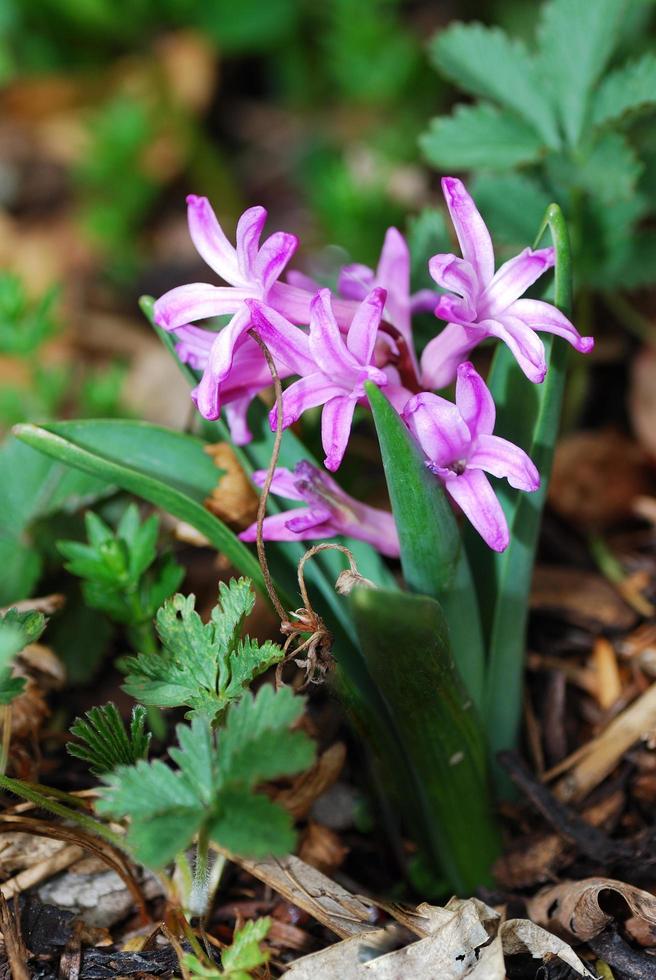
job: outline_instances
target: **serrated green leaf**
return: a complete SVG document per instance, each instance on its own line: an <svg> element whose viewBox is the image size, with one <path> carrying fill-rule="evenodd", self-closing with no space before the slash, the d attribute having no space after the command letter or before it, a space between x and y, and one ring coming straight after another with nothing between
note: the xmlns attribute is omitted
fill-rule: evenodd
<svg viewBox="0 0 656 980"><path fill-rule="evenodd" d="M129 734L115 705L111 702L103 706L93 708L86 712L85 718L78 717L71 727L71 733L81 740L81 744L69 741L66 746L69 753L90 763L90 771L96 775L101 775L112 770L120 765L130 765L147 757L151 735L145 731L146 711L141 705L134 706L132 713Z"/></svg>
<svg viewBox="0 0 656 980"><path fill-rule="evenodd" d="M236 929L230 946L223 950L221 957L222 967L227 974L238 970L249 971L266 963L269 958L269 953L260 949L260 944L266 937L271 927L272 921L270 916L247 922L240 929Z"/></svg>
<svg viewBox="0 0 656 980"><path fill-rule="evenodd" d="M312 744L304 734L287 732L288 727L303 709L303 701L286 688L278 692L264 686L255 700L247 693L242 704L232 706L224 729L217 736L206 717L195 717L190 726L179 725L176 730L179 745L168 752L179 768L175 771L161 760L120 767L102 778L108 784L96 806L99 813L130 818L128 841L138 859L152 867L161 867L187 846L195 833L202 830L223 846L242 854L257 856L288 851L295 844L290 816L266 797L253 793L256 784L273 772L281 774L297 772L301 759L298 745L305 742L304 763L309 765L313 757ZM265 731L269 737L266 742L259 742L262 751L260 760L247 756L248 772L238 771L240 753L255 745Z"/></svg>
<svg viewBox="0 0 656 980"><path fill-rule="evenodd" d="M601 83L594 96L592 110L592 123L599 126L624 119L631 114L656 107L656 55L649 52L640 58L632 61L610 73Z"/></svg>
<svg viewBox="0 0 656 980"><path fill-rule="evenodd" d="M443 116L432 119L427 130L421 136L419 141L423 154L429 163L443 170L454 170L475 168L498 170L534 162L540 157L544 150L544 142L532 127L508 111L500 110L491 105L482 103L474 105L459 104L450 116Z"/></svg>
<svg viewBox="0 0 656 980"><path fill-rule="evenodd" d="M488 98L520 115L530 127L538 131L543 141L552 148L558 148L560 140L553 109L544 92L544 86L536 69L535 61L521 40L511 38L499 27L487 27L477 23L455 23L438 33L429 46L429 54L436 67L452 81L471 94Z"/></svg>
<svg viewBox="0 0 656 980"><path fill-rule="evenodd" d="M622 134L613 132L604 132L585 154L580 154L576 160L561 156L551 157L546 160L546 168L549 178L556 186L561 185L564 189L579 188L586 191L603 205L627 199L634 193L637 181L642 171L642 165L632 147Z"/></svg>
<svg viewBox="0 0 656 980"><path fill-rule="evenodd" d="M222 795L223 810L209 823L209 831L212 838L233 853L254 858L287 854L294 849L296 837L291 817L287 812L263 795L253 795L235 788L229 788Z"/></svg>
<svg viewBox="0 0 656 980"><path fill-rule="evenodd" d="M589 110L593 87L601 75L617 42L619 23L625 7L625 0L550 0L543 7L538 33L539 43L539 60L543 76L550 89L560 121L570 146L576 146L580 139Z"/></svg>
<svg viewBox="0 0 656 980"><path fill-rule="evenodd" d="M214 717L225 709L230 702L240 697L244 689L257 676L283 658L283 650L277 645L268 641L261 645L249 638L241 641L240 634L244 619L253 608L254 596L249 580L232 580L219 586L219 602L212 612L210 622L204 624L195 610L195 596L176 595L166 602L156 615L156 628L164 649L160 653L147 652L126 660L127 677L124 689L135 698L147 704L169 707L185 705Z"/></svg>

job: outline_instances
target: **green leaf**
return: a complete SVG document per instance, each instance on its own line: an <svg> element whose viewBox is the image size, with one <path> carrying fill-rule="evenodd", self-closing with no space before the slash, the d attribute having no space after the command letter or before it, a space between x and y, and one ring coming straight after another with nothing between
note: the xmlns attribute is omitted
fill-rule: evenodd
<svg viewBox="0 0 656 980"><path fill-rule="evenodd" d="M401 562L405 581L413 591L438 599L444 605L450 629L452 649L460 670L476 703L481 700L484 663L483 641L467 557L461 546L460 536L454 515L441 484L427 468L422 453L393 407L375 385L367 383L366 388L375 423L392 508L400 540Z"/></svg>
<svg viewBox="0 0 656 980"><path fill-rule="evenodd" d="M549 201L548 196L537 180L519 173L509 173L496 175L488 174L477 176L472 183L471 192L487 224L490 228L495 242L499 240L510 246L524 246L532 240Z"/></svg>
<svg viewBox="0 0 656 980"><path fill-rule="evenodd" d="M313 759L313 745L304 733L286 731L303 710L304 702L287 687L276 692L266 684L254 699L249 693L229 709L225 725L216 735L205 716L195 716L190 726L179 725L176 730L179 748L170 748L169 755L178 768L174 770L160 760L119 767L103 778L108 785L97 805L98 813L130 818L128 842L138 860L152 867L161 867L187 846L196 832L207 833L220 844L243 855L261 856L272 853L285 853L293 847L294 837L289 815L266 797L254 792L257 784L273 775L291 775L310 765Z"/></svg>
<svg viewBox="0 0 656 980"><path fill-rule="evenodd" d="M428 130L421 135L419 142L425 158L432 165L444 171L475 168L499 170L534 162L539 159L544 149L544 142L532 127L513 114L484 103L473 105L460 104L450 116L437 117L431 120Z"/></svg>
<svg viewBox="0 0 656 980"><path fill-rule="evenodd" d="M246 686L272 665L281 661L284 655L281 647L269 641L260 645L254 640L240 636L245 617L252 611L255 599L250 583L246 578L219 584L219 604L213 609L210 622L205 625L195 611L195 596L174 595L157 613L156 626L163 648L161 652L145 652L124 662L128 674L124 688L130 695L146 704L169 707L185 705L214 717L242 695Z"/></svg>
<svg viewBox="0 0 656 980"><path fill-rule="evenodd" d="M240 929L236 928L231 945L224 950L221 955L222 967L227 974L238 970L249 971L267 963L270 954L260 949L260 944L266 937L271 927L272 921L270 916L247 922Z"/></svg>
<svg viewBox="0 0 656 980"><path fill-rule="evenodd" d="M605 125L611 122L623 121L631 114L656 107L656 55L650 52L637 59L608 74L602 81L594 96L592 111L592 120L595 125Z"/></svg>
<svg viewBox="0 0 656 980"><path fill-rule="evenodd" d="M25 689L26 683L25 678L12 676L12 663L14 659L28 644L33 643L41 636L46 624L45 616L38 612L19 612L15 609L10 609L4 615L0 616L0 705L8 705Z"/></svg>
<svg viewBox="0 0 656 980"><path fill-rule="evenodd" d="M542 6L542 15L538 33L539 43L539 59L543 75L549 87L564 131L570 146L576 146L581 138L595 84L601 75L617 42L619 25L625 6L625 0L551 0Z"/></svg>
<svg viewBox="0 0 656 980"><path fill-rule="evenodd" d="M105 483L53 461L13 438L8 438L0 449L0 468L2 475L0 482L0 564L4 570L0 582L0 605L7 605L29 596L36 585L42 569L42 558L31 538L31 524L62 509L73 511L109 493Z"/></svg>
<svg viewBox="0 0 656 980"><path fill-rule="evenodd" d="M642 165L635 152L622 134L613 132L604 132L587 152L579 154L576 160L561 156L547 158L546 168L549 179L564 189L579 188L586 191L602 204L608 204L620 200L626 200L634 194L637 181L642 171Z"/></svg>
<svg viewBox="0 0 656 980"><path fill-rule="evenodd" d="M490 878L490 869L499 847L491 810L486 768L486 749L480 721L451 655L446 621L438 603L431 598L384 590L356 588L351 595L351 606L366 662L398 725L406 765L399 770L386 764L406 821L431 860L433 874L445 873L456 893L467 894Z"/></svg>
<svg viewBox="0 0 656 980"><path fill-rule="evenodd" d="M101 775L121 765L130 765L147 758L151 735L145 731L146 711L141 705L133 707L129 732L115 705L110 702L104 706L94 707L85 713L85 718L77 718L69 731L83 743L68 742L66 746L68 753L89 763L90 771L95 775Z"/></svg>
<svg viewBox="0 0 656 980"><path fill-rule="evenodd" d="M16 434L21 440L68 465L78 468L145 499L195 527L242 572L252 578L257 587L265 594L263 579L256 559L234 533L201 505L208 492L210 472L214 475L213 487L216 481L216 469L203 451L203 444L200 440L143 423L110 420L102 421L53 423L44 426L26 425L16 426Z"/></svg>
<svg viewBox="0 0 656 980"><path fill-rule="evenodd" d="M554 149L559 147L560 139L552 107L544 93L544 85L536 70L535 59L530 55L522 41L511 38L499 27L486 27L478 23L456 23L437 34L429 46L429 54L435 66L452 81L471 94L488 98L517 113L533 128L537 130L546 144Z"/></svg>
<svg viewBox="0 0 656 980"><path fill-rule="evenodd" d="M539 386L528 382L508 349L501 345L495 354L488 381L497 409L495 433L519 445L531 456L541 475L541 487L534 493L517 492L504 483L496 489L510 527L510 544L500 555L488 548L472 530L466 530L466 544L475 574L485 632L489 638L484 719L492 754L515 745L521 715L525 636L530 586L554 448L559 426L568 348L563 340L547 336L544 340L548 369L545 381ZM571 304L571 258L566 224L558 205L549 205L538 241L548 224L556 250L555 301L566 314Z"/></svg>

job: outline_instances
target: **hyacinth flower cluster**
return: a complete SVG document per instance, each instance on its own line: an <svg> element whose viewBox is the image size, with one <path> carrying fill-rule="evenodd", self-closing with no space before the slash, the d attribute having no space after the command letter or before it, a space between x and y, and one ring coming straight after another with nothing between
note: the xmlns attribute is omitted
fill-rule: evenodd
<svg viewBox="0 0 656 980"><path fill-rule="evenodd" d="M200 255L227 285L189 284L170 290L155 303L155 322L174 334L178 356L203 375L192 396L203 417L216 420L224 409L234 442L244 444L252 438L246 417L251 400L271 385L271 374L262 350L249 331L255 331L267 346L285 386L282 398L282 428L288 428L310 409L322 407L321 432L327 471L336 472L345 456L356 406L367 406L366 381L382 388L423 451L428 468L490 547L501 552L508 544L508 525L487 475L504 478L517 490L536 491L541 478L525 451L494 434L495 408L491 393L467 357L478 344L491 337L505 342L529 381L541 383L546 373L545 351L538 332L557 334L583 354L593 346L553 304L522 296L555 263L554 249L525 250L496 269L491 234L461 180L444 177L442 187L462 255L438 254L429 260L429 271L439 289L410 294L410 252L402 235L393 227L387 232L377 269L352 264L341 269L335 293L287 266L298 244L296 237L279 231L260 243L267 211L251 207L238 221L235 247L228 241L206 198L188 197L190 235ZM293 472L277 469L271 491L307 506L265 518L263 535L270 540L312 540L344 534L370 542L387 556L398 556L399 546L392 516L351 499L326 472L302 461ZM430 310L444 324L418 358L413 344L412 316ZM436 392L456 382L455 404ZM229 317L218 330L197 322ZM269 415L272 430L278 425L276 406ZM255 540L254 526L242 534L245 541Z"/></svg>

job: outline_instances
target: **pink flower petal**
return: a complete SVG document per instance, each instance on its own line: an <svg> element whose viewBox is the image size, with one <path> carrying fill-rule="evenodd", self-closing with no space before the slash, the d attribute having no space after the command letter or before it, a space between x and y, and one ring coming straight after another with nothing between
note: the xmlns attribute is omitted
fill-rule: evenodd
<svg viewBox="0 0 656 980"><path fill-rule="evenodd" d="M410 287L410 255L407 243L402 234L395 227L389 227L386 233L376 273L377 283L392 292L408 295Z"/></svg>
<svg viewBox="0 0 656 980"><path fill-rule="evenodd" d="M544 272L553 267L555 259L554 248L546 248L535 252L527 248L519 254L502 265L481 296L478 306L479 319L494 318L500 315L532 285Z"/></svg>
<svg viewBox="0 0 656 980"><path fill-rule="evenodd" d="M265 297L273 284L279 278L298 246L298 238L294 235L283 232L275 232L262 245L253 264L253 272L257 280L261 283Z"/></svg>
<svg viewBox="0 0 656 980"><path fill-rule="evenodd" d="M207 198L189 194L187 198L188 210L188 222L191 239L198 253L209 266L222 278L233 285L244 285L246 281L240 272L238 265L236 251L225 235Z"/></svg>
<svg viewBox="0 0 656 980"><path fill-rule="evenodd" d="M238 222L236 233L238 263L241 274L246 281L251 282L255 278L254 269L258 251L260 238L267 218L267 211L262 207L256 206L248 209L243 213Z"/></svg>
<svg viewBox="0 0 656 980"><path fill-rule="evenodd" d="M265 540L278 541L290 541L309 540L326 537L332 537L337 533L330 523L315 523L302 531L295 531L289 528L290 518L297 511L294 510L280 513L266 517L263 523L263 536ZM255 523L239 534L241 540L247 542L255 542L257 538L257 523ZM299 507L298 512L309 513L309 509Z"/></svg>
<svg viewBox="0 0 656 980"><path fill-rule="evenodd" d="M165 330L174 330L195 321L223 315L232 315L238 311L245 299L253 297L256 293L250 288L218 287L202 283L193 283L174 288L166 293L154 303L154 318L156 323Z"/></svg>
<svg viewBox="0 0 656 980"><path fill-rule="evenodd" d="M461 181L457 178L445 177L442 181L442 187L445 198L461 248L463 257L474 268L481 288L489 283L494 273L494 252L489 232L471 197Z"/></svg>
<svg viewBox="0 0 656 980"><path fill-rule="evenodd" d="M387 292L383 289L378 288L371 291L358 307L348 331L346 345L358 362L365 365L370 363L374 348Z"/></svg>
<svg viewBox="0 0 656 980"><path fill-rule="evenodd" d="M351 426L356 402L355 399L341 395L326 402L323 409L321 430L323 447L326 454L324 464L329 471L333 472L338 469L342 461L350 435Z"/></svg>
<svg viewBox="0 0 656 980"><path fill-rule="evenodd" d="M284 467L276 467L270 489L271 493L291 500L300 501L305 500L305 495L298 489L298 477L294 472ZM257 487L262 487L266 481L267 471L263 469L252 472L251 478Z"/></svg>
<svg viewBox="0 0 656 980"><path fill-rule="evenodd" d="M375 284L375 273L371 268L359 263L353 263L342 267L339 273L337 287L340 294L343 298L356 301L362 300Z"/></svg>
<svg viewBox="0 0 656 980"><path fill-rule="evenodd" d="M506 519L502 508L482 470L466 470L463 474L448 479L445 483L445 489L485 541L492 549L498 552L504 551L509 542L509 534Z"/></svg>
<svg viewBox="0 0 656 980"><path fill-rule="evenodd" d="M521 299L514 302L506 312L521 320L534 330L540 330L554 334L564 338L578 351L582 353L588 353L594 346L594 337L582 337L571 322L554 306L543 301L528 299Z"/></svg>
<svg viewBox="0 0 656 980"><path fill-rule="evenodd" d="M530 457L519 447L505 439L489 434L481 434L477 440L475 450L470 456L467 467L484 470L496 477L506 478L511 486L519 490L528 491L535 491L540 486L540 476Z"/></svg>
<svg viewBox="0 0 656 980"><path fill-rule="evenodd" d="M437 284L443 288L454 292L468 301L469 305L474 307L479 293L479 285L477 276L472 265L467 261L452 254L438 254L430 258L428 265L430 274Z"/></svg>
<svg viewBox="0 0 656 980"><path fill-rule="evenodd" d="M485 320L480 323L479 327L486 332L488 336L495 336L504 341L513 353L520 367L530 381L540 384L544 379L547 369L543 343L535 332L522 320L506 313L501 318Z"/></svg>
<svg viewBox="0 0 656 980"><path fill-rule="evenodd" d="M232 440L236 446L240 446L247 445L252 439L252 433L248 425L247 417L248 409L252 401L253 395L248 395L229 402L224 408L226 421L229 427Z"/></svg>
<svg viewBox="0 0 656 980"><path fill-rule="evenodd" d="M320 290L321 286L317 281L303 272L296 270L289 270L286 275L286 282L290 285L308 292L313 296Z"/></svg>
<svg viewBox="0 0 656 980"><path fill-rule="evenodd" d="M345 380L359 376L363 367L347 348L332 311L330 290L323 288L311 303L311 313L309 343L310 351L320 369L327 375L335 378L339 376Z"/></svg>
<svg viewBox="0 0 656 980"><path fill-rule="evenodd" d="M282 404L283 408L283 427L285 428L297 421L306 410L316 407L335 397L343 395L343 389L320 371L299 379L283 392ZM275 431L277 414L275 406L270 413L269 418L272 431Z"/></svg>
<svg viewBox="0 0 656 980"><path fill-rule="evenodd" d="M246 304L250 310L253 326L267 346L277 365L286 366L291 372L305 375L316 372L317 366L311 354L307 335L298 327L293 324L271 307L257 301L250 301Z"/></svg>
<svg viewBox="0 0 656 980"><path fill-rule="evenodd" d="M470 303L468 299L451 294L438 296L434 311L435 316L450 323L458 323L466 326L474 323L478 320L476 307Z"/></svg>
<svg viewBox="0 0 656 980"><path fill-rule="evenodd" d="M428 460L440 467L446 467L467 457L471 441L470 432L455 404L429 392L423 392L412 397L407 404L403 413L404 420L422 448Z"/></svg>
<svg viewBox="0 0 656 980"><path fill-rule="evenodd" d="M421 358L421 382L425 387L438 389L446 387L455 379L458 366L478 343L484 339L486 335L478 325L468 326L453 323L449 323L442 331L426 345Z"/></svg>
<svg viewBox="0 0 656 980"><path fill-rule="evenodd" d="M469 361L459 365L457 373L456 394L456 405L470 432L472 439L482 433L492 433L495 425L496 410L492 396L484 381Z"/></svg>

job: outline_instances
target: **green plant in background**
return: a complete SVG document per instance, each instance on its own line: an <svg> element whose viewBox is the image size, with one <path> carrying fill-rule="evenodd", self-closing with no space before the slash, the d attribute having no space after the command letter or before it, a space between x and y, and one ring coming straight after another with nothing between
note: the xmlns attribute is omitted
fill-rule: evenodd
<svg viewBox="0 0 656 980"><path fill-rule="evenodd" d="M470 170L476 175L472 186L482 211L500 240L510 246L529 239L549 200L559 200L569 223L576 266L577 294L581 300L579 322L586 311L585 294L591 290L629 289L655 281L656 234L649 224L656 210L653 125L648 124L656 108L656 55L652 52L638 53L649 12L647 5L611 0L582 3L577 0L549 0L538 9L535 41L531 47L500 29L476 23L453 23L435 36L430 46L430 59L440 73L477 101L458 104L451 115L435 118L420 141L426 160L442 170ZM631 31L631 55L626 58L627 31Z"/></svg>
<svg viewBox="0 0 656 980"><path fill-rule="evenodd" d="M46 620L42 613L32 611L20 612L15 609L10 609L0 616L0 705L6 706L25 689L26 682L24 678L12 675L12 664L14 659L28 644L35 643L45 630Z"/></svg>
<svg viewBox="0 0 656 980"><path fill-rule="evenodd" d="M141 759L147 759L152 734L145 730L147 712L143 706L137 705L133 708L129 730L128 731L115 705L111 702L103 706L95 707L86 712L84 718L77 718L69 730L77 738L78 742L68 742L66 747L69 754L88 762L90 772L97 776L110 772L119 765L134 765Z"/></svg>
<svg viewBox="0 0 656 980"><path fill-rule="evenodd" d="M248 980L254 970L268 962L269 954L261 948L260 944L266 937L271 927L272 921L268 916L255 920L251 920L235 931L232 943L221 952L221 968L217 968L205 955L201 959L193 954L186 954L183 961L190 973L192 980L219 980L226 977L236 980Z"/></svg>
<svg viewBox="0 0 656 980"><path fill-rule="evenodd" d="M83 579L83 595L89 607L103 611L116 621L126 625L134 646L146 652L158 650L151 622L158 608L179 586L185 571L170 554L161 559L157 559L157 542L159 530L159 519L154 514L141 524L137 506L133 502L125 511L114 533L92 510L87 512L85 521L88 543L73 541L62 541L57 544L64 559L67 570Z"/></svg>

